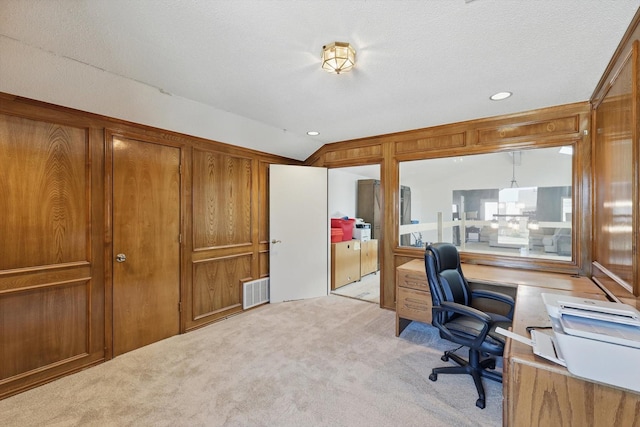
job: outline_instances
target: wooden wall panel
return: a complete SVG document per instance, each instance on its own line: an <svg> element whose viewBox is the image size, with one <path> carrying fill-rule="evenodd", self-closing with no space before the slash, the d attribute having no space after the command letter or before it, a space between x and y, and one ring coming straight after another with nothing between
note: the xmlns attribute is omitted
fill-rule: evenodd
<svg viewBox="0 0 640 427"><path fill-rule="evenodd" d="M570 116L522 123L512 123L496 127L482 128L477 131L478 136L477 140L479 144L493 144L497 142L506 142L510 140L535 139L550 138L548 137L559 136L574 135L578 133L580 129L580 119L578 114Z"/></svg>
<svg viewBox="0 0 640 427"><path fill-rule="evenodd" d="M0 381L38 369L42 369L52 364L57 364L69 359L87 355L90 351L90 327L89 323L90 291L90 280L81 280L76 282L57 284L45 284L36 289L10 292L0 294L1 331L0 336L0 361ZM26 323L23 319L30 319Z"/></svg>
<svg viewBox="0 0 640 427"><path fill-rule="evenodd" d="M85 120L57 120L51 110L31 107L19 115L0 113L0 279L0 398L103 360L105 344L103 261L101 257L104 215L102 178L103 134L90 128Z"/></svg>
<svg viewBox="0 0 640 427"><path fill-rule="evenodd" d="M259 164L259 194L258 207L259 221L258 226L259 244L269 244L269 229L270 225L269 220L269 163L261 161Z"/></svg>
<svg viewBox="0 0 640 427"><path fill-rule="evenodd" d="M436 150L462 148L467 145L465 132L459 132L457 133L424 137L412 140L404 140L396 143L396 154L402 154L418 152L428 150Z"/></svg>
<svg viewBox="0 0 640 427"><path fill-rule="evenodd" d="M241 282L269 275L268 210L268 168L270 163L301 164L297 161L213 141L139 125L6 94L0 93L0 270L0 399L87 367L112 357L113 345L112 257L111 248L113 233L110 214L112 196L111 153L104 148L106 135L128 135L135 139L181 148L183 155L180 206L184 213L181 224L181 332L197 328L242 310Z"/></svg>
<svg viewBox="0 0 640 427"><path fill-rule="evenodd" d="M328 163L332 163L355 159L360 159L358 160L381 157L382 155L382 146L378 144L379 145L358 146L351 148L327 151L324 160Z"/></svg>
<svg viewBox="0 0 640 427"><path fill-rule="evenodd" d="M89 223L88 179L86 166L88 162L87 130L10 116L0 116L0 195L0 237L11 244L4 246L0 253L0 270L21 268L75 262L88 261Z"/></svg>
<svg viewBox="0 0 640 427"><path fill-rule="evenodd" d="M637 233L633 206L637 206L638 201L636 180L638 164L638 154L635 139L635 129L637 117L634 106L634 82L638 77L634 62L637 52L637 45L634 55L630 55L611 80L609 87L595 109L594 116L595 139L594 144L594 241L593 248L596 273L610 275L616 283L622 286L606 286L609 290L620 297L626 297L632 294L640 295L634 274L634 263L637 263L637 253L635 248L634 233ZM605 284L610 282L605 278L599 278L600 282Z"/></svg>
<svg viewBox="0 0 640 427"><path fill-rule="evenodd" d="M251 238L252 228L251 216L252 210L251 186L252 182L252 159L196 149L193 152L193 186L192 190L193 198L193 242L194 250L198 250L237 245L249 245L253 242Z"/></svg>
<svg viewBox="0 0 640 427"><path fill-rule="evenodd" d="M242 310L242 282L251 277L252 254L242 254L240 255L199 261L193 264L193 304L192 311L194 320L221 314L225 315Z"/></svg>
<svg viewBox="0 0 640 427"><path fill-rule="evenodd" d="M259 274L261 278L269 276L269 273L270 255L269 251L265 250L266 251L261 251L259 254Z"/></svg>

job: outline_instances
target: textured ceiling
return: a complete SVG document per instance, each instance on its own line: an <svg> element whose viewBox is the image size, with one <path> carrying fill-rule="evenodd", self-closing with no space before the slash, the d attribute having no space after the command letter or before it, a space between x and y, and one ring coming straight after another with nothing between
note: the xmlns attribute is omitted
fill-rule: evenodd
<svg viewBox="0 0 640 427"><path fill-rule="evenodd" d="M0 4L0 40L26 51L39 51L111 77L124 78L202 107L205 130L179 127L175 130L216 139L217 121L207 122L205 112L213 109L233 114L284 134L265 132L260 143L222 140L301 160L326 143L588 100L640 4L640 0L597 1L435 0L430 1L320 0L171 0L3 0ZM357 49L357 66L351 73L332 75L320 70L320 47L333 41L348 41ZM2 85L2 54L0 50L0 90L18 91L14 76ZM515 95L502 102L489 101L489 95L506 89ZM67 85L72 92L74 83L52 74L49 85ZM71 98L62 104L80 108ZM308 130L320 131L317 137L306 136ZM95 113L113 114L107 109Z"/></svg>

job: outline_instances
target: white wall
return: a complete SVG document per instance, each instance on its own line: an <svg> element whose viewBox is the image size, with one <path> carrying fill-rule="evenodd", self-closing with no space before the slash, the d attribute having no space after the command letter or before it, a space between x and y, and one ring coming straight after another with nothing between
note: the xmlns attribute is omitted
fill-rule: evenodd
<svg viewBox="0 0 640 427"><path fill-rule="evenodd" d="M307 159L309 148L309 138L298 136L278 128L161 91L157 88L112 74L99 69L25 44L9 38L0 36L0 91L93 113L230 144L242 146L260 151L283 155L300 160ZM318 142L316 149L323 144Z"/></svg>
<svg viewBox="0 0 640 427"><path fill-rule="evenodd" d="M357 199L357 181L361 179L369 179L365 176L356 174L349 172L342 171L339 169L329 169L328 174L328 208L330 217L338 217L347 216L353 219L356 215Z"/></svg>

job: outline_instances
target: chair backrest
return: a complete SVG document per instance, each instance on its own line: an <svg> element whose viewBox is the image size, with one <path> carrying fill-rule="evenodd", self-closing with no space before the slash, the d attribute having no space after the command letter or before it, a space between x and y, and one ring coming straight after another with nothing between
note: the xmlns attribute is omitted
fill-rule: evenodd
<svg viewBox="0 0 640 427"><path fill-rule="evenodd" d="M444 301L455 302L464 305L469 306L471 302L471 291L461 269L460 258L457 248L453 244L447 243L433 243L426 246L425 254L425 265L426 273L434 306L438 306ZM436 319L442 322L446 322L452 313L447 313L445 319Z"/></svg>

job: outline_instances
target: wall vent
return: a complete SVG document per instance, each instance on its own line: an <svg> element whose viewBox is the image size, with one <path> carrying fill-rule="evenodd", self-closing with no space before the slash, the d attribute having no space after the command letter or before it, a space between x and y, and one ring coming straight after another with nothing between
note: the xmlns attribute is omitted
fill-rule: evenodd
<svg viewBox="0 0 640 427"><path fill-rule="evenodd" d="M243 283L243 309L247 309L264 303L269 302L269 277Z"/></svg>

